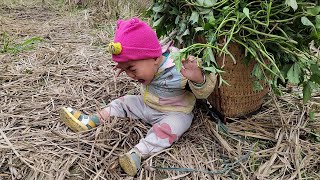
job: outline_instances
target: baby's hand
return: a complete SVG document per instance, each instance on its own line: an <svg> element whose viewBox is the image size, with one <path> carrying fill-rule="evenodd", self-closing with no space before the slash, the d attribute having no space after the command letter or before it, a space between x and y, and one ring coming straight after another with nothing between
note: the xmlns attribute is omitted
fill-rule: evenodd
<svg viewBox="0 0 320 180"><path fill-rule="evenodd" d="M188 58L187 60L183 59L182 62L183 67L182 67L180 72L181 72L182 75L193 82L200 84L203 83L204 79L202 70L200 68L197 63L197 59L193 56L188 56Z"/></svg>

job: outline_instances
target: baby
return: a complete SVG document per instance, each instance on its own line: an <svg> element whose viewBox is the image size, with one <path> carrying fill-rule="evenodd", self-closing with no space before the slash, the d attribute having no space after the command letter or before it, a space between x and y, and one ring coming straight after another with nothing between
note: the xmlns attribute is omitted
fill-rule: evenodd
<svg viewBox="0 0 320 180"><path fill-rule="evenodd" d="M134 176L140 168L142 159L171 146L176 141L185 133L192 123L194 106L197 98L206 98L210 95L214 88L216 83L216 75L212 74L205 74L197 65L195 57L189 55L188 59L183 61L183 67L179 73L176 68L171 57L171 53L179 50L171 46L161 46L155 33L151 27L136 17L129 20L121 20L117 21L117 27L115 34L114 42L110 43L108 48L112 55L113 61L117 63L115 67L117 76L124 72L131 78L142 84L141 95L126 95L114 100L99 112L89 116L71 108L62 108L60 112L61 119L73 130L78 132L90 129L104 123L110 116L119 117L128 117L134 119L139 119L152 125L146 136L132 149L125 154L119 157L119 163L123 170L129 175ZM191 91L185 89L188 82Z"/></svg>

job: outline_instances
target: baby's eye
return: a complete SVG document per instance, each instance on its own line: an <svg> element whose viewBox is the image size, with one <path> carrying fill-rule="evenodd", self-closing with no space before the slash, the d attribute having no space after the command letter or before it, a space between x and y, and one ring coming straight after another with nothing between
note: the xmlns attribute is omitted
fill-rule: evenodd
<svg viewBox="0 0 320 180"><path fill-rule="evenodd" d="M132 72L135 72L137 70L135 69L134 69L131 65L128 69Z"/></svg>

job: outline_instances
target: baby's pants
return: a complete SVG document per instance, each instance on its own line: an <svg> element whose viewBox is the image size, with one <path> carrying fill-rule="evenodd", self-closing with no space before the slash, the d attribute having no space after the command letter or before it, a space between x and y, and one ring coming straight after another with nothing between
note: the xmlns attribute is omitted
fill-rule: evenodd
<svg viewBox="0 0 320 180"><path fill-rule="evenodd" d="M157 152L169 147L182 136L182 135L190 126L192 122L193 117L193 113L171 112L161 112L151 108L144 103L142 96L138 95L127 95L117 99L113 101L105 108L109 113L110 116L121 117L128 117L134 119L139 119L152 125L145 138L141 139L139 143L135 146L142 154L144 156L150 155Z"/></svg>

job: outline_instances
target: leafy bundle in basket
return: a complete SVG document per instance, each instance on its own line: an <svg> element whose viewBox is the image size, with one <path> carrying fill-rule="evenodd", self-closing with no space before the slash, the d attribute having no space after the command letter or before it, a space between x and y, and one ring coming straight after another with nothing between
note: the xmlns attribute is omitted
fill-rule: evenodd
<svg viewBox="0 0 320 180"><path fill-rule="evenodd" d="M255 60L257 63L252 73L256 81L254 85L257 90L262 87L259 82L266 79L275 92L280 92L279 87L279 82L295 84L303 87L303 99L306 103L310 98L312 90L316 88L320 85L319 54L320 38L320 7L318 1L294 0L259 0L255 1L241 0L155 0L149 12L152 16L153 24L159 37L169 36L174 39L176 44L185 47L180 52L174 55L175 62L179 70L181 67L181 59L191 54L198 56L202 58L202 68L207 71L219 73L223 73L222 68L218 66L215 60L215 55L230 55L234 61L236 61L232 54L228 51L228 45L232 42L236 42L245 48L246 61ZM204 38L204 42L197 43L199 38ZM219 82L225 82L221 78Z"/></svg>

